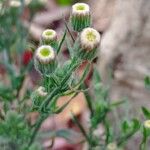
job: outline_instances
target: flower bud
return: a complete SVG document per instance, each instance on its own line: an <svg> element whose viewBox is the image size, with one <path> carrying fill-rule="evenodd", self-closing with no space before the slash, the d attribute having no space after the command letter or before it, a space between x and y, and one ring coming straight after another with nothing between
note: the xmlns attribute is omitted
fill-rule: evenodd
<svg viewBox="0 0 150 150"><path fill-rule="evenodd" d="M31 96L31 98L33 102L33 109L34 109L38 108L41 104L43 99L47 96L48 93L46 91L44 87L41 86L33 92Z"/></svg>
<svg viewBox="0 0 150 150"><path fill-rule="evenodd" d="M89 5L88 5L84 3L77 3L72 6L71 21L72 26L74 30L74 31L78 31L79 32L83 30L81 29L83 29L90 26L91 24L91 18Z"/></svg>
<svg viewBox="0 0 150 150"><path fill-rule="evenodd" d="M91 60L95 57L98 47L100 43L100 34L95 29L91 28L86 28L81 32L80 39L80 47L81 47L78 51L78 56L83 59L87 60Z"/></svg>
<svg viewBox="0 0 150 150"><path fill-rule="evenodd" d="M118 150L117 147L116 143L114 141L113 143L109 143L107 146L107 150Z"/></svg>
<svg viewBox="0 0 150 150"><path fill-rule="evenodd" d="M16 8L21 6L21 2L17 0L11 0L9 3L10 7L15 7Z"/></svg>
<svg viewBox="0 0 150 150"><path fill-rule="evenodd" d="M149 136L150 136L150 120L146 120L144 123L144 127L146 131L146 135Z"/></svg>
<svg viewBox="0 0 150 150"><path fill-rule="evenodd" d="M45 97L47 94L47 92L46 92L44 87L40 86L36 91L38 96L41 97Z"/></svg>
<svg viewBox="0 0 150 150"><path fill-rule="evenodd" d="M49 45L50 45L54 48L57 48L55 47L57 43L56 39L57 41L57 34L54 30L50 29L45 29L47 30L44 30L41 37L42 41L42 44Z"/></svg>
<svg viewBox="0 0 150 150"><path fill-rule="evenodd" d="M40 72L40 73L45 75L49 75L55 71L57 63L56 65L56 58L55 53L52 47L48 45L43 45L41 46L36 50L34 62L35 62L35 66L36 70Z"/></svg>

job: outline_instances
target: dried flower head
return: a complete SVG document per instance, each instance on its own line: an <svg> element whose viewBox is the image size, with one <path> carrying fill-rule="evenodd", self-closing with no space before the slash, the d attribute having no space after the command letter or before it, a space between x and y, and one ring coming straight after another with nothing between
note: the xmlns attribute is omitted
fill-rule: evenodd
<svg viewBox="0 0 150 150"><path fill-rule="evenodd" d="M51 62L51 61L55 59L55 53L52 47L47 45L43 45L39 47L36 52L35 57L35 58L43 64L47 64Z"/></svg>
<svg viewBox="0 0 150 150"><path fill-rule="evenodd" d="M74 30L79 32L83 30L81 29L83 29L90 26L91 22L91 18L89 5L84 3L77 3L73 5L72 8L71 20L72 26Z"/></svg>
<svg viewBox="0 0 150 150"><path fill-rule="evenodd" d="M81 32L80 39L81 47L86 50L89 50L90 51L98 47L100 43L100 35L98 31L92 28L86 28Z"/></svg>
<svg viewBox="0 0 150 150"><path fill-rule="evenodd" d="M57 37L57 35L55 31L51 29L47 29L43 31L42 36L42 42L45 44L50 44L56 41Z"/></svg>
<svg viewBox="0 0 150 150"><path fill-rule="evenodd" d="M38 95L41 97L45 97L47 94L47 92L46 92L44 87L41 86L36 90Z"/></svg>

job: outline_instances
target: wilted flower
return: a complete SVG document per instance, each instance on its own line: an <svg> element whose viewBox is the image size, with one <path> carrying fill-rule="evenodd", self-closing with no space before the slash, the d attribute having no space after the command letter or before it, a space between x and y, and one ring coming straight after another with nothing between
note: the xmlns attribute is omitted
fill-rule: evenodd
<svg viewBox="0 0 150 150"><path fill-rule="evenodd" d="M38 96L43 97L45 97L47 94L47 92L46 92L44 87L40 86L36 91L38 95Z"/></svg>
<svg viewBox="0 0 150 150"><path fill-rule="evenodd" d="M55 53L52 47L48 45L44 45L40 46L36 51L35 56L35 67L40 73L48 75L54 72L54 71L56 67Z"/></svg>
<svg viewBox="0 0 150 150"><path fill-rule="evenodd" d="M47 95L49 93L47 93L45 88L41 86L39 87L32 93L31 97L33 104L33 108L31 109L38 109L41 104L43 100Z"/></svg>
<svg viewBox="0 0 150 150"><path fill-rule="evenodd" d="M57 36L56 32L54 32L56 31L51 29L47 29L43 31L42 35L41 39L42 37L42 43L48 45L52 45L56 42Z"/></svg>
<svg viewBox="0 0 150 150"><path fill-rule="evenodd" d="M74 30L79 32L83 30L81 29L83 29L90 26L91 22L91 18L89 5L88 5L84 3L77 3L72 6L71 22L72 26Z"/></svg>

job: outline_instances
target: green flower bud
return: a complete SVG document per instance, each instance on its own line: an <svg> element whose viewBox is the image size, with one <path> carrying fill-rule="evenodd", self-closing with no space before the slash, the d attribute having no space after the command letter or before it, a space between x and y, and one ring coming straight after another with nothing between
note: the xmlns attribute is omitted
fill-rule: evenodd
<svg viewBox="0 0 150 150"><path fill-rule="evenodd" d="M49 93L46 92L44 87L41 86L33 92L31 96L31 98L33 102L33 109L34 109L38 108L41 104L43 100L47 95Z"/></svg>
<svg viewBox="0 0 150 150"><path fill-rule="evenodd" d="M35 66L36 70L40 72L42 74L47 75L51 75L55 70L57 66L55 53L53 48L51 46L47 45L43 45L41 46L36 50L35 55L35 60L34 58Z"/></svg>
<svg viewBox="0 0 150 150"><path fill-rule="evenodd" d="M57 34L54 30L50 29L45 29L47 30L44 30L41 37L42 41L42 44L46 45L50 45L54 48L56 48L57 44Z"/></svg>
<svg viewBox="0 0 150 150"><path fill-rule="evenodd" d="M80 39L80 47L82 48L78 49L77 55L82 59L87 60L92 60L96 55L98 47L100 43L100 36L99 32L92 28L86 28L81 32Z"/></svg>
<svg viewBox="0 0 150 150"><path fill-rule="evenodd" d="M74 30L75 31L79 32L83 30L85 28L90 26L91 24L91 18L89 5L88 5L84 3L77 3L72 6L71 21L72 26Z"/></svg>

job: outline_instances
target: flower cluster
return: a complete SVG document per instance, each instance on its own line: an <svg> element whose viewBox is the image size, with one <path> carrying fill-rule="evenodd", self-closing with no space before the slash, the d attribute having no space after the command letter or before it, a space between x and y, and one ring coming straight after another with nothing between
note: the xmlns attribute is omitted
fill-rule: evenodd
<svg viewBox="0 0 150 150"><path fill-rule="evenodd" d="M56 105L57 99L62 95L64 95L69 92L76 94L76 91L72 91L72 86L76 89L80 88L80 86L87 75L89 66L86 68L80 80L76 79L74 75L75 70L80 67L80 66L85 60L91 61L95 58L100 42L100 34L96 30L91 27L91 19L90 8L88 4L82 3L77 3L72 6L72 10L70 19L72 26L73 30L78 33L76 38L74 38L68 26L66 26L66 29L72 38L74 42L70 42L69 44L72 44L70 50L69 49L70 54L70 59L63 64L57 62L58 55L61 49L62 43L64 43L66 35L65 31L61 41L58 39L56 31L51 29L47 29L42 33L40 45L35 52L34 59L34 64L36 69L41 75L43 80L42 85L38 89L33 92L32 97L33 105L33 109L41 113L48 114L49 112L53 113L58 112L63 109L66 105L56 111L57 106ZM38 123L42 123L43 118L40 118ZM33 135L37 132L35 128ZM33 142L31 140L30 144Z"/></svg>
<svg viewBox="0 0 150 150"><path fill-rule="evenodd" d="M71 20L72 26L74 30L75 31L79 32L83 30L85 28L90 26L91 22L91 18L90 9L88 5L84 3L77 3L72 6Z"/></svg>
<svg viewBox="0 0 150 150"><path fill-rule="evenodd" d="M91 25L91 17L90 8L88 4L82 3L77 3L72 6L71 20L71 24L74 30L75 31L79 32L79 45L80 43L78 50L74 53L77 55L82 59L87 60L91 60L95 57L97 50L98 47L100 43L100 35L97 30L94 29L90 27Z"/></svg>
<svg viewBox="0 0 150 150"><path fill-rule="evenodd" d="M72 26L74 30L78 32L81 31L79 34L79 37L77 37L77 43L78 47L73 53L74 55L82 60L89 60L91 61L96 55L97 50L100 43L100 34L94 29L90 27L91 21L90 9L89 5L88 5L84 3L77 3L72 6L71 19ZM43 75L51 75L55 70L57 66L56 59L56 52L58 43L57 42L57 34L54 30L50 29L47 29L42 33L41 38L41 42L43 45L39 47L36 51L35 56L35 68Z"/></svg>

